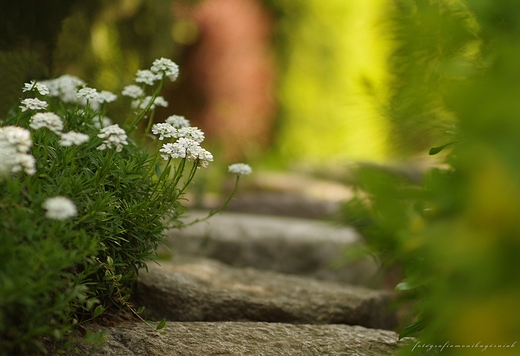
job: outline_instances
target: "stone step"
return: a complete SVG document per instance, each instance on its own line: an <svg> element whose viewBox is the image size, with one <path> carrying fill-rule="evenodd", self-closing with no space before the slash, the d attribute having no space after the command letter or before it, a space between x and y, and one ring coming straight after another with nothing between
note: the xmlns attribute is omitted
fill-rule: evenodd
<svg viewBox="0 0 520 356"><path fill-rule="evenodd" d="M353 284L368 285L376 280L378 267L374 260L368 257L336 268L330 266L335 261L344 256L346 250L363 246L362 238L352 228L334 225L324 221L275 216L267 216L239 213L225 212L214 216L207 221L181 229L172 229L166 232L168 237L166 243L174 255L195 255L208 257L219 260L233 266L243 267L247 266L263 270L271 270L289 274L299 274L326 280L339 281ZM185 220L189 222L207 215L205 211L189 211Z"/></svg>
<svg viewBox="0 0 520 356"><path fill-rule="evenodd" d="M105 343L98 347L96 354L102 356L140 356L144 355L155 356L171 355L194 356L226 355L233 356L253 355L272 356L297 355L322 356L331 355L362 356L394 355L398 348L406 346L405 342L398 342L397 334L390 331L364 328L359 326L337 325L295 325L279 323L251 322L168 322L163 330L157 331L143 324L129 324L116 327L93 327L94 331L105 330L107 334ZM92 346L78 345L83 354L91 354Z"/></svg>
<svg viewBox="0 0 520 356"><path fill-rule="evenodd" d="M174 321L258 321L303 324L349 324L381 329L393 329L397 322L395 314L389 311L389 305L392 300L392 293L374 290L363 287L316 280L311 278L284 274L270 271L261 271L251 268L237 268L228 266L218 261L202 258L179 257L169 262L161 262L162 266L149 263L149 272L141 271L135 293L137 304L146 306L148 318L158 320L163 318Z"/></svg>

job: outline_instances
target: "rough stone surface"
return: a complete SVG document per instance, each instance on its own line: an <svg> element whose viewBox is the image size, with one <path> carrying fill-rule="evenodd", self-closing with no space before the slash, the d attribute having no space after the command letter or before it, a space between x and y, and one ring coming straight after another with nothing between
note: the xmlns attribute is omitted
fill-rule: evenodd
<svg viewBox="0 0 520 356"><path fill-rule="evenodd" d="M135 296L139 304L146 306L149 318L159 320L163 318L175 321L256 321L319 324L345 324L392 330L396 322L396 316L386 310L392 299L390 293L337 283L315 280L308 278L246 268L233 268L216 261L205 259L178 258L173 262L162 263L161 267L150 264L148 273L141 272Z"/></svg>
<svg viewBox="0 0 520 356"><path fill-rule="evenodd" d="M231 201L226 210L227 211L265 215L294 217L316 219L321 219L333 216L340 210L340 203L335 201L317 199L292 193L278 192L269 192L263 191L261 192L252 192L241 194Z"/></svg>
<svg viewBox="0 0 520 356"><path fill-rule="evenodd" d="M213 216L209 221L193 225L183 229L172 229L167 232L168 238L167 242L174 254L193 255L204 256L219 260L233 266L243 267L247 266L265 270L271 270L289 274L299 274L327 280L339 281L355 284L368 285L376 279L378 266L372 259L367 258L346 264L338 268L331 267L331 263L343 257L346 250L357 247L362 243L362 238L351 228L338 226L322 221L286 217L264 216L228 212ZM206 216L207 212L195 211L188 214L187 222Z"/></svg>
<svg viewBox="0 0 520 356"><path fill-rule="evenodd" d="M275 356L284 355L347 355L363 356L390 355L404 344L397 341L397 335L390 331L364 328L359 326L337 325L296 325L277 323L245 322L169 322L163 330L156 331L142 324L130 324L113 328L104 328L108 333L107 339L104 345L98 348L97 355L104 356L140 356L144 355L199 356L222 355L238 356L247 355ZM92 347L79 346L84 352ZM98 326L93 330L99 330Z"/></svg>

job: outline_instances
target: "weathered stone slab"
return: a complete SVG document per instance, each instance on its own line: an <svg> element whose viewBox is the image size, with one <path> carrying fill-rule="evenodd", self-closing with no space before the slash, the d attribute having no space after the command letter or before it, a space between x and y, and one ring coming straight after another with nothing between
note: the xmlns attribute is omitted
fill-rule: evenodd
<svg viewBox="0 0 520 356"><path fill-rule="evenodd" d="M219 260L233 266L243 267L247 266L259 269L276 271L284 273L306 275L321 279L339 281L355 284L368 285L376 279L378 266L370 257L336 268L330 267L334 261L344 256L345 250L356 247L363 243L361 237L352 229L321 221L284 217L264 216L225 212L214 216L208 221L196 224L180 230L174 229L167 231L167 242L174 254L195 255L204 256ZM205 212L195 211L188 214L187 222L206 216Z"/></svg>
<svg viewBox="0 0 520 356"><path fill-rule="evenodd" d="M396 323L395 315L387 311L392 298L390 293L361 287L316 280L309 278L247 268L232 268L214 260L181 258L176 261L164 263L161 267L150 264L148 273L141 271L135 295L139 303L147 308L147 317L158 320L164 318L175 321L255 321L318 324L345 324L392 330Z"/></svg>
<svg viewBox="0 0 520 356"><path fill-rule="evenodd" d="M337 213L340 209L340 202L327 200L317 199L298 194L282 192L261 191L259 192L250 192L242 193L230 202L226 210L229 212L239 212L252 214L294 217L312 219L322 219L330 217Z"/></svg>
<svg viewBox="0 0 520 356"><path fill-rule="evenodd" d="M108 334L105 344L97 348L97 356L140 356L144 355L155 356L193 356L228 355L232 356L253 355L272 356L295 355L323 356L328 355L369 356L392 355L403 343L397 341L397 335L390 331L364 328L359 326L337 325L296 325L276 323L242 322L169 322L163 330L156 331L142 324L129 324L125 326L103 328ZM92 347L83 346L79 349L87 350Z"/></svg>

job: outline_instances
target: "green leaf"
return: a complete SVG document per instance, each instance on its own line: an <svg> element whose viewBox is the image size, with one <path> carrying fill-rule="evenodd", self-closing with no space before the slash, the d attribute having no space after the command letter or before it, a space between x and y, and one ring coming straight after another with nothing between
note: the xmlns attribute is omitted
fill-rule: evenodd
<svg viewBox="0 0 520 356"><path fill-rule="evenodd" d="M125 180L132 180L141 179L142 177L142 175L135 174L125 175Z"/></svg>
<svg viewBox="0 0 520 356"><path fill-rule="evenodd" d="M111 267L113 264L113 259L109 256L107 256L107 263L108 267Z"/></svg>
<svg viewBox="0 0 520 356"><path fill-rule="evenodd" d="M429 154L430 155L435 155L439 153L445 148L448 146L458 142L459 141L453 141L448 143L447 143L441 146L435 147L430 149Z"/></svg>
<svg viewBox="0 0 520 356"><path fill-rule="evenodd" d="M106 309L107 308L105 308L101 305L99 305L99 307L98 305L94 311L94 318L95 318L102 314Z"/></svg>
<svg viewBox="0 0 520 356"><path fill-rule="evenodd" d="M91 298L86 301L85 309L89 310L96 304L100 302L99 299L95 298Z"/></svg>
<svg viewBox="0 0 520 356"><path fill-rule="evenodd" d="M406 282L402 282L398 284L397 285L395 288L396 291L404 291L413 289L414 287L409 284Z"/></svg>
<svg viewBox="0 0 520 356"><path fill-rule="evenodd" d="M166 324L166 320L164 317L157 325L155 328L155 330L159 330L164 328Z"/></svg>
<svg viewBox="0 0 520 356"><path fill-rule="evenodd" d="M144 312L145 310L145 306L142 306L137 310L137 314L140 314Z"/></svg>
<svg viewBox="0 0 520 356"><path fill-rule="evenodd" d="M426 325L426 321L424 319L420 318L419 320L412 324L404 328L399 334L399 339L401 339L408 336L411 336L424 329Z"/></svg>
<svg viewBox="0 0 520 356"><path fill-rule="evenodd" d="M155 173L158 179L161 176L162 172L160 166L160 164L156 164L155 167Z"/></svg>

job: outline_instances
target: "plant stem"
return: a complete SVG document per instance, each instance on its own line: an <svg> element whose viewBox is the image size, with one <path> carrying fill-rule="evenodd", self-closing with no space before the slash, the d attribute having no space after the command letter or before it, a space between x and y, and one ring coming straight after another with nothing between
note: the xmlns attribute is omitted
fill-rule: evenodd
<svg viewBox="0 0 520 356"><path fill-rule="evenodd" d="M143 119L154 103L154 102L161 90L163 86L164 82L164 76L163 76L158 87L157 87L152 96L150 101L145 108L139 114L130 127L127 127L126 130L129 133L133 132L133 131L137 126L139 122Z"/></svg>
<svg viewBox="0 0 520 356"><path fill-rule="evenodd" d="M237 190L240 176L238 175L237 175L235 183L233 190L226 201L225 202L220 208L210 211L210 212L207 216L203 218L197 219L186 224L182 224L181 226L176 226L179 227L187 227L193 225L197 223L202 222L207 220L213 216L219 213L223 210L227 208L228 205L234 196Z"/></svg>

